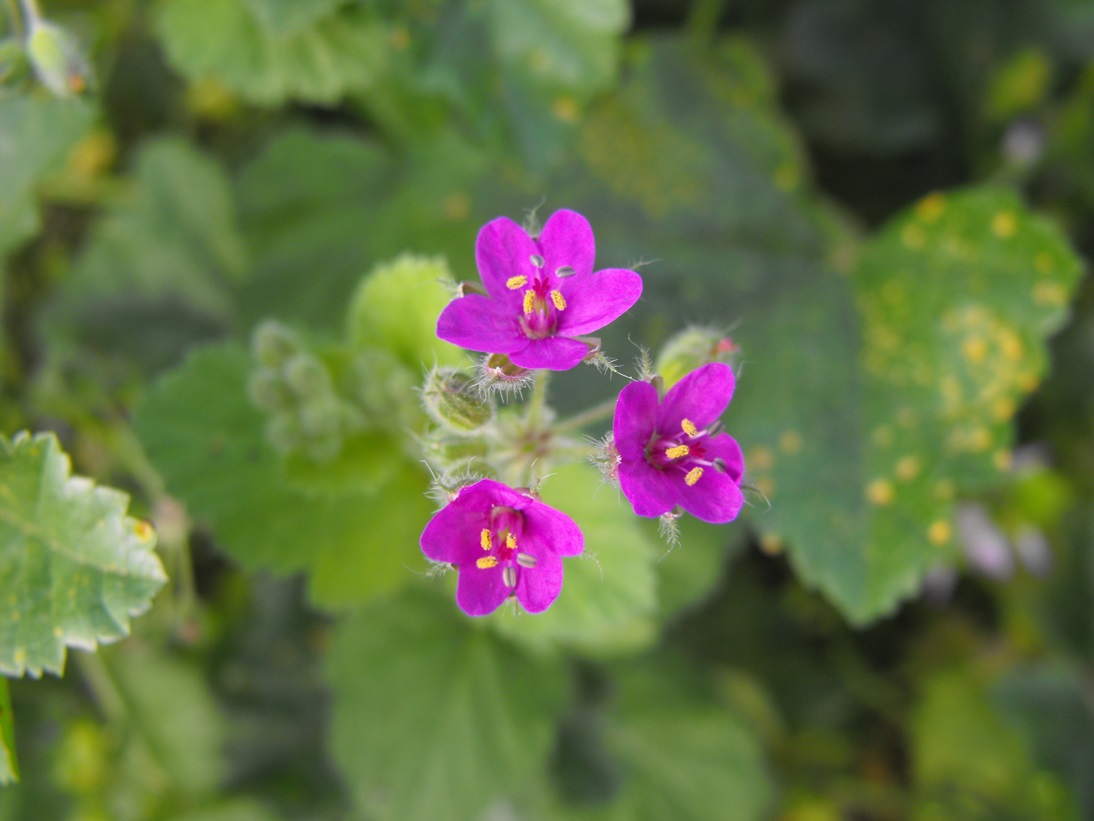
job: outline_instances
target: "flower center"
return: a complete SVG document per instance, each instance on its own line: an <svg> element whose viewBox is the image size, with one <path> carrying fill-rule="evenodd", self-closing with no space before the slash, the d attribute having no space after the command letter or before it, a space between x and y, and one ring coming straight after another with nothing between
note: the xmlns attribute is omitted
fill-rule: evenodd
<svg viewBox="0 0 1094 821"><path fill-rule="evenodd" d="M535 557L520 550L518 540L522 538L524 526L524 517L520 512L504 506L496 506L490 512L489 526L482 528L479 535L479 543L485 554L476 560L475 564L478 569L485 570L502 567L502 580L506 587L515 588L519 580L520 573L536 566Z"/></svg>
<svg viewBox="0 0 1094 821"><path fill-rule="evenodd" d="M509 278L506 282L507 289L514 291L523 290L521 326L527 336L532 339L546 338L555 334L560 313L566 310L567 302L562 292L555 284L551 275L543 270L544 258L538 254L531 257L531 263L539 271L532 277L517 275ZM556 276L561 277L572 271L568 266L556 270Z"/></svg>
<svg viewBox="0 0 1094 821"><path fill-rule="evenodd" d="M714 425L701 430L690 420L684 417L679 431L668 435L663 435L655 431L651 437L645 451L646 462L661 471L670 470L683 472L685 482L689 487L696 485L702 478L706 470L712 467L719 469L718 463L707 459L706 440L714 431Z"/></svg>

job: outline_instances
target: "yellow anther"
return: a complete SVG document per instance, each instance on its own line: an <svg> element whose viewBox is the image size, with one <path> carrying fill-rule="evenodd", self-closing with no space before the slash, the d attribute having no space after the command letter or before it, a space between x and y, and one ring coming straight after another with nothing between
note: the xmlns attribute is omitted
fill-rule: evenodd
<svg viewBox="0 0 1094 821"><path fill-rule="evenodd" d="M521 275L509 277L506 282L506 287L510 290L515 290L520 288L527 284L528 279L527 276Z"/></svg>
<svg viewBox="0 0 1094 821"><path fill-rule="evenodd" d="M553 303L557 310L562 311L568 306L563 296L559 290L556 289L549 292Z"/></svg>
<svg viewBox="0 0 1094 821"><path fill-rule="evenodd" d="M498 559L493 556L486 556L476 560L476 566L480 569L489 569L498 566Z"/></svg>
<svg viewBox="0 0 1094 821"><path fill-rule="evenodd" d="M681 427L686 435L693 438L698 435L698 430L695 424L691 420L684 418L681 422Z"/></svg>
<svg viewBox="0 0 1094 821"><path fill-rule="evenodd" d="M669 459L678 459L687 456L690 452L688 445L680 445L672 447L666 449L665 454Z"/></svg>
<svg viewBox="0 0 1094 821"><path fill-rule="evenodd" d="M699 480L703 474L703 469L699 467L695 467L686 474L685 479L685 483L689 486L694 486Z"/></svg>
<svg viewBox="0 0 1094 821"><path fill-rule="evenodd" d="M490 530L486 528L481 530L480 542L482 549L487 551L492 548L492 536Z"/></svg>
<svg viewBox="0 0 1094 821"><path fill-rule="evenodd" d="M516 537L511 533L506 534L506 547L509 549L515 549L517 545Z"/></svg>
<svg viewBox="0 0 1094 821"><path fill-rule="evenodd" d="M525 292L523 300L523 311L525 314L529 314L533 313L535 302L535 294L534 290L530 289Z"/></svg>

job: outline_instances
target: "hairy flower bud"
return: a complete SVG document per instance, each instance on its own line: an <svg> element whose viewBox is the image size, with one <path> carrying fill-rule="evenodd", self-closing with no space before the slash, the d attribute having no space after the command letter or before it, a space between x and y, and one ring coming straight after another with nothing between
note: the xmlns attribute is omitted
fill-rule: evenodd
<svg viewBox="0 0 1094 821"><path fill-rule="evenodd" d="M266 320L257 327L252 336L252 350L255 357L261 364L271 368L280 368L288 360L301 350L301 343L296 333L283 324L274 320Z"/></svg>
<svg viewBox="0 0 1094 821"><path fill-rule="evenodd" d="M26 43L26 54L40 81L56 96L65 97L84 92L90 86L91 72L90 67L80 51L74 39L60 27L34 17L30 22L30 27Z"/></svg>
<svg viewBox="0 0 1094 821"><path fill-rule="evenodd" d="M332 382L330 373L319 358L309 353L299 353L291 358L285 365L284 372L285 378L292 391L302 398L309 398L328 393L332 390Z"/></svg>
<svg viewBox="0 0 1094 821"><path fill-rule="evenodd" d="M655 370L663 379L665 388L670 388L685 375L704 365L714 362L721 362L734 366L739 354L739 348L731 338L718 329L698 326L692 326L676 334L667 341L657 359Z"/></svg>
<svg viewBox="0 0 1094 821"><path fill-rule="evenodd" d="M493 418L493 408L477 388L472 377L454 368L434 368L427 377L421 394L425 410L436 423L452 433L461 434L471 434L479 430Z"/></svg>
<svg viewBox="0 0 1094 821"><path fill-rule="evenodd" d="M294 402L294 398L285 381L279 372L264 368L260 368L252 373L247 384L248 394L253 404L260 410L272 413L290 408Z"/></svg>
<svg viewBox="0 0 1094 821"><path fill-rule="evenodd" d="M482 359L479 368L479 373L476 383L480 391L508 394L512 393L519 394L526 388L531 386L534 380L534 371L513 364L506 354L490 354Z"/></svg>

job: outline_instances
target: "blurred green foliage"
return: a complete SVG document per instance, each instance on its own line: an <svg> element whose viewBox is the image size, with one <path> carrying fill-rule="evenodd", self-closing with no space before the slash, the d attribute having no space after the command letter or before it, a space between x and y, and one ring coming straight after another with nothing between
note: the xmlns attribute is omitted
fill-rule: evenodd
<svg viewBox="0 0 1094 821"><path fill-rule="evenodd" d="M1094 291L1082 276L1094 247L1094 6L1087 0L901 0L880 5L849 0L594 0L45 0L0 4L0 670L0 773L0 819L546 818L725 819L1076 819L1094 816L1094 607ZM548 453L535 465L544 498L582 525L588 555L567 562L564 592L549 612L466 619L451 601L453 577L432 577L416 541L434 507L422 459L454 444L432 437L416 391L431 366L464 367L470 358L432 335L453 281L475 280L474 238L483 221L535 210L580 210L597 233L597 268L640 266L644 299L602 337L621 366L693 324L732 340L739 384L724 422L745 449L751 506L740 522L716 528L685 518L673 550L591 468ZM612 395L622 383L580 372L555 377L550 398L565 415ZM1006 579L985 558L985 545L1008 552Z"/></svg>

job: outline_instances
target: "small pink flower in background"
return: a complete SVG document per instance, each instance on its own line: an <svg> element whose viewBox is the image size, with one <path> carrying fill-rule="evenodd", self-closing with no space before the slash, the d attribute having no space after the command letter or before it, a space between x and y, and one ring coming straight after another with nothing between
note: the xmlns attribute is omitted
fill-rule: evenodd
<svg viewBox="0 0 1094 821"><path fill-rule="evenodd" d="M671 388L659 403L658 390L648 382L633 382L621 391L616 407L613 428L614 443L618 454L618 478L623 492L639 516L656 517L669 512L678 506L700 519L713 523L724 523L736 518L743 503L743 495L739 486L744 470L744 459L738 443L720 429L720 417L730 402L735 382L731 368L723 363L711 363L692 371Z"/></svg>
<svg viewBox="0 0 1094 821"><path fill-rule="evenodd" d="M614 321L640 298L643 283L636 272L626 269L607 269L593 273L595 245L589 221L575 211L561 210L551 216L536 239L508 218L496 218L481 229L476 244L477 267L488 295L470 294L457 298L445 308L436 324L439 338L470 350L507 355L515 366L532 369L569 370L586 358L596 341L580 339Z"/></svg>
<svg viewBox="0 0 1094 821"><path fill-rule="evenodd" d="M458 569L457 604L470 616L480 616L490 614L509 597L514 596L527 612L536 613L546 610L558 596L563 582L562 556L580 555L584 546L582 533L570 517L532 497L491 479L483 479L460 490L455 498L429 521L420 539L422 550L432 560L454 565Z"/></svg>

